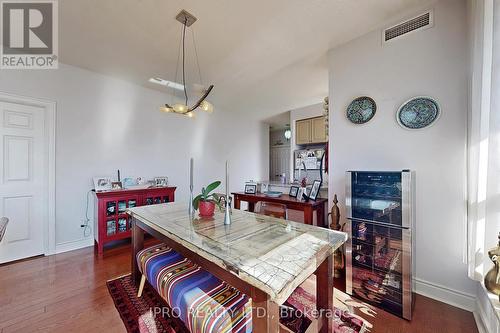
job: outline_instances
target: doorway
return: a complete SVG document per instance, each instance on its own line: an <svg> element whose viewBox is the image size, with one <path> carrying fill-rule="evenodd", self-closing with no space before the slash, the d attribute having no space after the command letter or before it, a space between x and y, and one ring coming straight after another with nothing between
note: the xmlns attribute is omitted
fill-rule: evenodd
<svg viewBox="0 0 500 333"><path fill-rule="evenodd" d="M7 229L3 240L0 244L0 264L39 255L53 254L55 250L55 208L54 204L55 194L55 103L31 98L0 93L0 215L9 218Z"/></svg>
<svg viewBox="0 0 500 333"><path fill-rule="evenodd" d="M265 121L270 125L269 134L269 180L273 182L280 182L289 183L292 175L291 170L291 140L290 117L290 112L286 112L269 118Z"/></svg>

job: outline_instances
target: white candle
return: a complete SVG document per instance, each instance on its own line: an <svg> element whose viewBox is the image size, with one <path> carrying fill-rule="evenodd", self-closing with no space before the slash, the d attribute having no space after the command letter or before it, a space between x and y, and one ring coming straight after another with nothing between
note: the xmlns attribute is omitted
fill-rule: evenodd
<svg viewBox="0 0 500 333"><path fill-rule="evenodd" d="M190 189L192 189L194 185L193 184L193 178L194 164L194 160L192 157L190 160Z"/></svg>
<svg viewBox="0 0 500 333"><path fill-rule="evenodd" d="M226 161L226 183L225 181L226 185L226 200L229 196L229 177L228 170L229 172L228 167L228 161Z"/></svg>

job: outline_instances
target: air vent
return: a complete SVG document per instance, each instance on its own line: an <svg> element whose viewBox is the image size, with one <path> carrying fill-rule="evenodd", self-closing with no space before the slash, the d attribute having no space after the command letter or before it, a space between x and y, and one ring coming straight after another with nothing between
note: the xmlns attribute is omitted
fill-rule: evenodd
<svg viewBox="0 0 500 333"><path fill-rule="evenodd" d="M433 26L433 15L432 11L429 11L412 19L404 22L397 25L384 30L383 33L384 42L388 42L406 35L412 32L423 30L429 28Z"/></svg>

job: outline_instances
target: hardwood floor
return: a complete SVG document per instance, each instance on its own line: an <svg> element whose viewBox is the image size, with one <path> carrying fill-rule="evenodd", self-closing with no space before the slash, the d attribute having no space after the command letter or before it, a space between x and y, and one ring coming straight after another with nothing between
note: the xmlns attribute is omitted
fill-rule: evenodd
<svg viewBox="0 0 500 333"><path fill-rule="evenodd" d="M125 329L106 287L106 281L130 272L130 247L126 245L106 252L103 258L97 258L94 254L93 247L48 257L42 257L6 265L0 266L0 333L24 332L125 332ZM431 332L477 332L473 315L469 312L417 295L413 320L408 322L377 309L374 317L357 312L373 325L369 332L382 332L399 333L416 332L420 333Z"/></svg>

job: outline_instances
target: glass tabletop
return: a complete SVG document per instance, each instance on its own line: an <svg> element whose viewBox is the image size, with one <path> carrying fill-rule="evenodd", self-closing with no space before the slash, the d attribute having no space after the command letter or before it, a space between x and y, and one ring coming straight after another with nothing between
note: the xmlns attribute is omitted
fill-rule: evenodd
<svg viewBox="0 0 500 333"><path fill-rule="evenodd" d="M327 229L284 220L234 209L232 215L232 225L224 225L224 212L217 212L213 218L189 218L187 204L177 203L169 203L160 205L137 207L128 210L131 215L142 222L208 260L233 273L246 282L262 290L270 295L271 299L280 304L286 300L293 290L313 273L327 256L331 254L347 240L347 234Z"/></svg>

